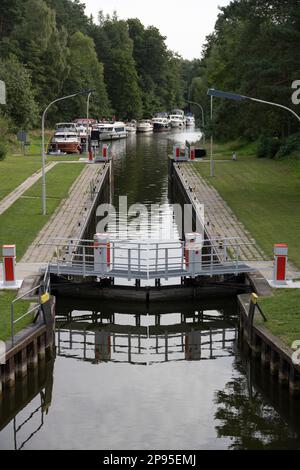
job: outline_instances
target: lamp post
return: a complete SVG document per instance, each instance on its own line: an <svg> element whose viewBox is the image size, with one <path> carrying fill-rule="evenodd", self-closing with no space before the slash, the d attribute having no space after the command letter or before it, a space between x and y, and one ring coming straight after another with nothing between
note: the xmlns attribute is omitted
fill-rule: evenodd
<svg viewBox="0 0 300 470"><path fill-rule="evenodd" d="M300 116L291 109L285 106L278 103L268 101L256 98L246 96L234 93L226 92L210 88L207 93L211 98L211 102L214 96L215 97L227 99L235 101L239 101L243 102L248 101L256 102L280 108L285 110L291 113L300 123Z"/></svg>
<svg viewBox="0 0 300 470"><path fill-rule="evenodd" d="M45 167L45 121L46 115L50 107L54 104L61 101L81 95L89 94L92 90L86 90L68 95L54 100L46 107L43 113L42 118L42 215L46 215L46 188Z"/></svg>
<svg viewBox="0 0 300 470"><path fill-rule="evenodd" d="M295 112L291 109L281 104L260 99L246 96L234 93L231 93L218 90L212 88L210 89L209 89L207 94L212 97L216 97L228 99L238 101L251 101L260 103L281 108L293 114L299 122L300 120L300 116Z"/></svg>
<svg viewBox="0 0 300 470"><path fill-rule="evenodd" d="M86 155L88 159L89 147L89 110L90 100L92 93L96 91L95 89L91 89L93 90L89 90L87 98L87 125L86 142Z"/></svg>
<svg viewBox="0 0 300 470"><path fill-rule="evenodd" d="M193 101L187 100L187 103L197 106L200 108L202 115L202 126L204 130L205 126L204 111L204 110L202 106L198 103Z"/></svg>
<svg viewBox="0 0 300 470"><path fill-rule="evenodd" d="M210 150L210 176L213 177L214 177L214 169L213 150L213 133L212 129L213 113L213 96L211 96L211 111L210 115L211 123L211 130L210 145L211 149Z"/></svg>
<svg viewBox="0 0 300 470"><path fill-rule="evenodd" d="M204 110L202 104L201 106L198 102L190 101L192 100L187 100L186 102L193 105L197 106L201 110L202 116L202 131L204 144L205 146L205 125Z"/></svg>

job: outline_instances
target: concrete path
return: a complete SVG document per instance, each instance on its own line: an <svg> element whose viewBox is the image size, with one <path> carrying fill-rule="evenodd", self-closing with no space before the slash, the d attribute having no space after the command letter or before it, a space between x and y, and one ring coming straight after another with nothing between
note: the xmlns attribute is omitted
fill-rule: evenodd
<svg viewBox="0 0 300 470"><path fill-rule="evenodd" d="M87 165L79 176L75 181L70 189L68 197L62 201L58 208L38 235L21 260L21 263L36 263L49 262L55 254L55 245L49 246L53 242L53 238L79 238L83 226L92 203L91 192L91 185L96 186L101 180L104 174L105 163L95 165Z"/></svg>
<svg viewBox="0 0 300 470"><path fill-rule="evenodd" d="M14 190L5 197L0 201L0 215L2 214L21 197L24 193L40 179L42 175L42 169L33 174L29 177ZM50 171L53 167L57 165L58 162L50 162L45 169L46 172Z"/></svg>

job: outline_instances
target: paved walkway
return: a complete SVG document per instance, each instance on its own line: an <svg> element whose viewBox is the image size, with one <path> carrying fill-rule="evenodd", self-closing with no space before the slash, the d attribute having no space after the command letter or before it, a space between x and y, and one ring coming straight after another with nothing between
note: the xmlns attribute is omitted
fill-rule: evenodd
<svg viewBox="0 0 300 470"><path fill-rule="evenodd" d="M220 195L217 190L207 183L208 182L197 173L191 164L177 164L176 167L184 181L185 185L195 198L196 197L200 204L204 204L206 229L212 239L237 238L243 239L240 241L250 245L241 245L240 250L241 258L246 261L264 261L268 259L253 238Z"/></svg>
<svg viewBox="0 0 300 470"><path fill-rule="evenodd" d="M98 186L105 174L106 168L105 164L99 164L95 165L87 165L79 176L75 181L70 189L68 197L62 201L58 208L38 235L21 260L21 263L35 263L48 262L53 258L55 247L48 245L52 243L53 238L79 238L90 208L92 204L91 185Z"/></svg>
<svg viewBox="0 0 300 470"><path fill-rule="evenodd" d="M5 197L0 201L0 215L1 215L20 198L23 194L41 178L42 174L42 170L40 170L30 176L14 190ZM57 165L58 162L50 162L45 169L46 172L50 171L53 167Z"/></svg>

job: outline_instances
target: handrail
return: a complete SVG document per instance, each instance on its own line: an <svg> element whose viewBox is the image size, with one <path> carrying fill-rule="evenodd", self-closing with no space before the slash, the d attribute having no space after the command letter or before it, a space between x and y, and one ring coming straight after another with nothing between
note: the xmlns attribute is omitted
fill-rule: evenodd
<svg viewBox="0 0 300 470"><path fill-rule="evenodd" d="M16 298L11 302L11 338L12 346L14 346L14 342L15 334L14 332L16 322L17 323L21 320L35 311L40 311L41 303L40 297L41 295L40 290L42 286L41 284L33 288ZM31 293L38 291L38 297L39 299L38 304L36 304L25 313L16 319L15 318L15 304L26 297L28 297Z"/></svg>

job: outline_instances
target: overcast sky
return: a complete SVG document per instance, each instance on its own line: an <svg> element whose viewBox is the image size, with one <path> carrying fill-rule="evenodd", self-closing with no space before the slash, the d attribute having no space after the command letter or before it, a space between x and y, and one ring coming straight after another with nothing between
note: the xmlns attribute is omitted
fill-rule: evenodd
<svg viewBox="0 0 300 470"><path fill-rule="evenodd" d="M118 16L122 19L133 18L138 17L145 26L152 25L156 26L167 39L167 44L170 49L178 53L188 59L199 58L201 53L202 46L205 41L205 37L213 31L215 22L218 14L218 6L224 6L229 4L231 0L82 0L86 5L86 14L92 14L96 20L99 10L111 14L115 9L118 13Z"/></svg>

